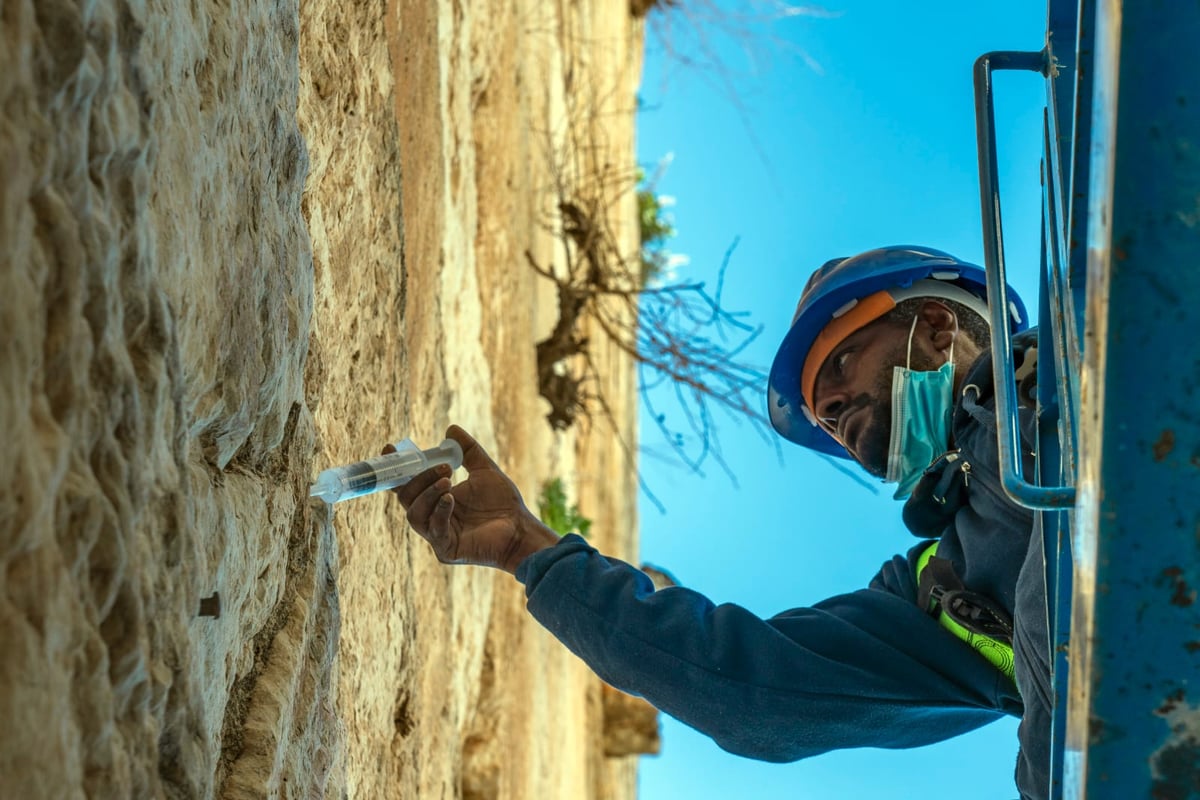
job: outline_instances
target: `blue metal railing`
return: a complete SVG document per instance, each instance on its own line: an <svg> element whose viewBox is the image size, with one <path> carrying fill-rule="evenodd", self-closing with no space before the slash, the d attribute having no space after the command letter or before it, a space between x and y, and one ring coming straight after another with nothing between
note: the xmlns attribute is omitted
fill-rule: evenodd
<svg viewBox="0 0 1200 800"><path fill-rule="evenodd" d="M1026 480L1022 474L1020 433L1009 326L1007 322L1009 303L1007 294L995 140L992 75L996 70L1018 70L1046 73L1046 51L1028 52L1006 51L985 54L976 61L974 69L977 133L980 168L981 205L984 235L984 249L991 328L991 344L998 424L999 466L1002 485L1006 493L1016 502L1029 508L1054 510L1073 506L1075 499L1074 486L1038 486Z"/></svg>
<svg viewBox="0 0 1200 800"><path fill-rule="evenodd" d="M1048 48L1037 52L1000 52L986 54L976 61L974 75L985 258L988 273L992 337L994 379L997 388L998 439L1002 482L1012 500L1041 511L1040 519L1045 570L1045 595L1048 600L1047 619L1054 700L1051 737L1055 743L1050 758L1050 795L1055 798L1062 796L1067 697L1067 655L1072 566L1067 509L1075 504L1073 426L1078 393L1071 362L1078 355L1067 344L1066 328L1073 327L1067 318L1062 269L1064 251L1059 222L1064 212L1061 184L1061 154L1064 149L1053 130L1049 110L1044 127L1043 202L1043 252L1039 283L1038 351L1037 486L1025 480L1021 473L1020 444L1010 338L1004 316L1007 303L1002 221L1000 211L992 80L995 70L1018 70L1039 73L1052 88L1061 68Z"/></svg>

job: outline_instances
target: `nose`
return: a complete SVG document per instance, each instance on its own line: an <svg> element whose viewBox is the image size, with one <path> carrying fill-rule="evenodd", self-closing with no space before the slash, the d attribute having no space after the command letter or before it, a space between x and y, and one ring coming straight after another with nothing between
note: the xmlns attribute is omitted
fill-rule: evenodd
<svg viewBox="0 0 1200 800"><path fill-rule="evenodd" d="M848 405L848 395L843 392L823 392L814 397L815 413L819 424L830 433L836 434L840 416L846 409Z"/></svg>

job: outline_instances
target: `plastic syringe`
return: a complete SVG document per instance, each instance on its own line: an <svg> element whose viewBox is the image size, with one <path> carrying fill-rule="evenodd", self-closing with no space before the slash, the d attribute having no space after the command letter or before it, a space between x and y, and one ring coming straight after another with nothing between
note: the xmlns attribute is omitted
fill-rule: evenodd
<svg viewBox="0 0 1200 800"><path fill-rule="evenodd" d="M344 500L394 488L403 485L420 473L440 464L448 464L453 470L461 466L463 457L460 445L454 439L446 439L436 447L421 451L409 438L395 444L396 452L322 471L310 489L310 496L318 497L331 504Z"/></svg>

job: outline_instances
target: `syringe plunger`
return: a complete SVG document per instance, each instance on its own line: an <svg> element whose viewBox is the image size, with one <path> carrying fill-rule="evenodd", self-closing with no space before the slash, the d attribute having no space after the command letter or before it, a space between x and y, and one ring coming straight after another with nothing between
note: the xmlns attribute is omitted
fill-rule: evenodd
<svg viewBox="0 0 1200 800"><path fill-rule="evenodd" d="M310 490L310 496L321 497L328 504L401 486L422 472L440 464L448 464L453 470L461 466L463 457L460 445L454 439L445 439L439 446L422 451L408 438L395 444L396 452L322 471Z"/></svg>

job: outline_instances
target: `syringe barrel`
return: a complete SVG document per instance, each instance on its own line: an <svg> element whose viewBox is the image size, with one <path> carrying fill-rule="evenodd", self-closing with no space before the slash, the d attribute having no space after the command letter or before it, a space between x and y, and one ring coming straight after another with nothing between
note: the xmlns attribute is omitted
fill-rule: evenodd
<svg viewBox="0 0 1200 800"><path fill-rule="evenodd" d="M311 491L311 496L320 496L328 502L332 503L401 486L422 472L439 464L446 464L457 469L462 463L462 452L458 442L448 438L436 447L421 451L409 438L395 444L396 451L340 467L325 470L319 476Z"/></svg>
<svg viewBox="0 0 1200 800"><path fill-rule="evenodd" d="M459 443L455 440L446 438L436 447L427 449L422 452L427 461L426 469L442 464L448 465L453 469L458 469L463 464L463 452Z"/></svg>

